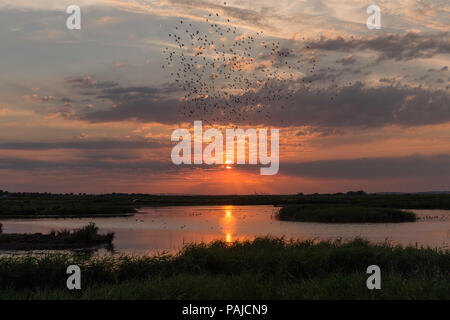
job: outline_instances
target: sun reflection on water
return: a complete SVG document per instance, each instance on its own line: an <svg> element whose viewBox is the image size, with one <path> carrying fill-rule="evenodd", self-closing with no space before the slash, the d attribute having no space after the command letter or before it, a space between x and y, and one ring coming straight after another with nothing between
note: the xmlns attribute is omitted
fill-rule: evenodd
<svg viewBox="0 0 450 320"><path fill-rule="evenodd" d="M233 209L235 208L231 205L226 205L228 206L223 206L224 214L223 218L221 219L221 223L222 229L225 235L225 240L228 244L232 242L232 237L235 232L235 218L233 214Z"/></svg>

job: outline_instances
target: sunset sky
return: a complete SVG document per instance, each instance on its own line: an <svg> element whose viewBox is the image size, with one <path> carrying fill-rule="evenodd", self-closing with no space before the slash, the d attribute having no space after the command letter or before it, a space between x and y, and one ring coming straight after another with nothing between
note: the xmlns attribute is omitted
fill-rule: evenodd
<svg viewBox="0 0 450 320"><path fill-rule="evenodd" d="M125 192L187 194L324 193L363 189L369 192L404 192L450 190L450 4L448 0L361 1L313 0L243 1L183 0L52 0L0 0L0 189L14 191L110 193ZM276 176L260 176L258 166L177 166L171 163L171 133L178 128L192 129L194 119L181 114L183 92L175 86L169 72L161 67L165 62L164 48L174 46L168 36L182 20L208 33L206 18L211 13L220 15L214 20L221 25L227 20L237 30L236 37L263 32L262 41L279 42L303 59L316 62L314 74L298 73L293 81L293 103L282 109L275 103L266 103L270 118L253 111L246 112L246 120L218 120L214 127L280 128L280 170ZM68 30L66 8L73 3L81 7L81 30ZM381 9L381 30L368 30L366 7L376 3ZM278 68L260 55L255 57L255 63L266 63L266 68ZM311 91L295 85L305 79L313 82Z"/></svg>

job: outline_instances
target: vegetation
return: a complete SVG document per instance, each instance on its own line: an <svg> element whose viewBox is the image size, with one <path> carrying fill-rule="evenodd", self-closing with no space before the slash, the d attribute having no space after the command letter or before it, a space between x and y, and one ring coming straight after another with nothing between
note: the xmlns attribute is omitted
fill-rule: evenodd
<svg viewBox="0 0 450 320"><path fill-rule="evenodd" d="M345 194L341 193L333 194L315 194L305 195L301 194L289 195L238 195L218 196L199 195L195 196L169 195L116 195L124 200L127 198L132 200L136 207L145 206L205 205L278 205L301 204L336 204L375 207L380 207L402 209L450 209L450 193L428 193L406 194L367 194L362 191L354 192L349 191Z"/></svg>
<svg viewBox="0 0 450 320"><path fill-rule="evenodd" d="M362 191L333 194L289 195L240 195L218 196L196 195L198 196L133 194L109 194L101 195L67 194L29 193L12 193L0 190L0 218L34 218L52 216L76 217L89 216L110 216L131 215L136 212L136 208L150 206L204 205L281 205L281 206L298 204L303 205L350 205L354 206L401 209L450 209L450 193L387 194L367 194Z"/></svg>
<svg viewBox="0 0 450 320"><path fill-rule="evenodd" d="M65 229L58 231L52 231L48 234L37 233L31 234L16 234L0 233L0 250L28 250L61 249L84 248L102 244L111 245L114 238L114 233L109 233L104 235L98 234L98 227L93 223L91 223L83 228L71 230Z"/></svg>
<svg viewBox="0 0 450 320"><path fill-rule="evenodd" d="M450 254L448 250L411 247L405 248L388 244L373 244L359 238L349 242L336 241L332 242L295 241L266 237L249 241L230 244L220 241L204 244L188 244L177 255L139 256L112 255L108 256L88 256L73 254L57 254L14 256L0 256L0 298L9 299L185 299L450 299ZM82 290L66 290L66 267L73 264L80 266L82 273ZM366 268L373 264L379 265L382 272L381 290L368 290L366 286Z"/></svg>
<svg viewBox="0 0 450 320"><path fill-rule="evenodd" d="M60 216L69 217L89 217L101 215L102 216L120 216L133 214L137 212L129 200L124 202L119 199L111 199L94 196L87 196L86 198L73 196L41 196L37 197L31 196L16 196L0 200L0 217L5 218L23 218L56 217Z"/></svg>
<svg viewBox="0 0 450 320"><path fill-rule="evenodd" d="M368 207L345 205L340 204L331 206L327 205L310 204L308 205L290 205L282 207L277 215L277 219L288 221L318 222L335 223L363 223L408 222L412 222L416 220L416 216L414 213L397 209L384 208Z"/></svg>

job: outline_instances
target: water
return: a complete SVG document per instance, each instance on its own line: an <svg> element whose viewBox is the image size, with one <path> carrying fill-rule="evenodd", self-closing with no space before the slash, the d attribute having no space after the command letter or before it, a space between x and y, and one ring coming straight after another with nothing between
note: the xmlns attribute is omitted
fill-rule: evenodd
<svg viewBox="0 0 450 320"><path fill-rule="evenodd" d="M278 221L274 217L279 208L271 206L193 206L189 207L169 207L147 208L141 209L139 213L130 217L121 217L66 219L32 219L6 220L2 221L4 233L41 232L45 233L53 229L72 228L78 228L84 226L90 222L95 222L102 232L115 232L116 236L114 243L115 249L120 252L143 254L165 251L175 252L182 247L183 243L209 241L219 239L229 242L237 240L252 239L256 236L272 235L300 239L334 239L338 238L349 239L359 236L375 242L382 242L388 239L395 244L427 246L433 247L448 248L450 240L450 210L410 210L417 214L420 220L412 223L399 223L335 224L321 223L287 222Z"/></svg>

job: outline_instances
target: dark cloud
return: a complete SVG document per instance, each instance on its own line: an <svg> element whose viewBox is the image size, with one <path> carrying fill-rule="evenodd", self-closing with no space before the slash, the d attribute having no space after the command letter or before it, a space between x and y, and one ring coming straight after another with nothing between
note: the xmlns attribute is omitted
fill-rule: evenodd
<svg viewBox="0 0 450 320"><path fill-rule="evenodd" d="M348 126L369 127L376 127L395 124L407 126L426 125L444 123L450 121L450 104L448 91L427 89L422 87L403 86L388 82L385 86L370 87L358 82L341 88L332 87L316 90L302 88L295 92L292 104L275 103L267 104L264 97L268 94L262 91L255 94L257 99L266 106L266 110L270 114L269 118L256 111L247 111L247 119L241 122L237 119L236 124L255 125L259 124L283 126L292 125L296 126L307 125L318 127L332 128ZM205 119L190 119L180 113L185 103L176 99L159 93L168 89L164 88L159 91L153 87L131 94L129 88L119 88L111 90L101 90L98 94L103 97L107 97L115 103L115 107L79 113L77 118L93 122L121 121L133 119L145 122L153 121L168 124Z"/></svg>
<svg viewBox="0 0 450 320"><path fill-rule="evenodd" d="M176 123L183 120L180 116L179 112L182 108L182 104L177 97L179 96L180 88L175 84L166 83L159 86L135 86L123 87L116 84L109 86L104 83L110 83L109 81L101 82L94 81L93 85L90 77L76 77L75 76L72 87L79 88L90 89L87 94L93 98L87 102L94 103L96 98L99 105L108 106L101 108L76 108L77 119L86 120L92 122L108 122L132 120L147 121L154 121L162 123ZM55 111L67 118L67 103L65 103L65 108L61 108Z"/></svg>
<svg viewBox="0 0 450 320"><path fill-rule="evenodd" d="M311 75L304 76L304 77L299 80L299 82L307 82L326 81L334 80L338 77L335 74L322 71L323 72L318 72Z"/></svg>
<svg viewBox="0 0 450 320"><path fill-rule="evenodd" d="M0 150L41 150L64 149L100 150L107 149L146 149L157 148L170 147L171 143L165 143L157 141L133 140L121 140L103 139L101 140L83 140L75 141L53 142L14 142L0 143Z"/></svg>
<svg viewBox="0 0 450 320"><path fill-rule="evenodd" d="M67 79L66 80L65 82L68 86L76 88L89 89L96 89L109 88L116 87L118 84L112 81L98 81L93 79L89 76L84 76L86 77L75 77Z"/></svg>
<svg viewBox="0 0 450 320"><path fill-rule="evenodd" d="M342 135L346 133L344 131L331 128L330 128L329 128L307 127L309 128L304 128L297 131L296 134L298 136L306 136L315 135L323 137L327 136Z"/></svg>
<svg viewBox="0 0 450 320"><path fill-rule="evenodd" d="M369 158L334 160L326 160L298 163L280 162L280 174L297 176L307 178L356 180L387 179L419 179L435 177L441 179L450 179L450 154L424 156L419 155L391 158ZM164 174L200 170L206 171L221 170L223 166L191 165L176 166L169 161L165 162L139 160L132 157L117 157L105 154L101 157L88 157L81 160L67 160L57 161L2 157L0 161L0 169L23 170L50 169L55 170L67 169L72 170L99 169L107 171L125 170L131 172L135 170ZM235 165L236 170L251 171L257 173L261 165Z"/></svg>
<svg viewBox="0 0 450 320"><path fill-rule="evenodd" d="M333 38L327 38L323 37L316 41L308 41L305 45L312 49L331 51L352 52L366 50L371 50L379 53L377 62L384 60L392 59L398 61L405 61L420 58L430 58L437 54L446 54L450 53L450 47L449 32L436 33L430 34L414 33L410 32L406 34L389 34L367 38L345 38L341 37Z"/></svg>
<svg viewBox="0 0 450 320"><path fill-rule="evenodd" d="M398 81L395 77L391 78L380 78L378 81L382 83L394 84L395 83Z"/></svg>
<svg viewBox="0 0 450 320"><path fill-rule="evenodd" d="M126 99L122 99L118 97L115 97L116 105L115 107L84 113L79 115L79 119L95 123L96 122L108 122L132 120L136 120L144 122L156 122L166 124L172 124L187 120L186 117L181 116L179 112L183 105L181 102L176 99L154 99L151 97L145 97L141 95Z"/></svg>
<svg viewBox="0 0 450 320"><path fill-rule="evenodd" d="M136 100L152 98L165 98L168 96L180 91L179 87L174 84L164 84L158 87L146 86L118 87L110 88L102 90L98 97L104 99L110 99L114 101L119 100L125 99L130 100Z"/></svg>
<svg viewBox="0 0 450 320"><path fill-rule="evenodd" d="M123 149L119 150L108 150L99 149L95 150L84 150L83 155L84 160L100 160L104 161L106 160L121 161L125 160L126 161L135 161L141 159L141 155L137 152L131 149L125 149L126 151L125 153Z"/></svg>
<svg viewBox="0 0 450 320"><path fill-rule="evenodd" d="M102 169L106 170L123 169L131 170L140 169L156 172L160 172L173 170L177 170L180 168L169 162L147 161L142 160L138 161L110 161L103 159L93 159L73 160L59 161L41 160L18 158L8 157L0 158L0 169L24 170L37 169Z"/></svg>
<svg viewBox="0 0 450 320"><path fill-rule="evenodd" d="M377 179L384 178L388 179L395 178L416 178L433 177L450 178L450 155L445 155L422 156L418 155L395 158L371 158L340 160L328 160L299 163L280 163L280 173L285 174L312 178L335 179Z"/></svg>
<svg viewBox="0 0 450 320"><path fill-rule="evenodd" d="M428 72L432 72L430 73L439 72L443 72L448 71L448 67L446 66L443 67L439 69L431 68L426 71Z"/></svg>
<svg viewBox="0 0 450 320"><path fill-rule="evenodd" d="M358 62L357 61L352 55L348 55L350 56L347 56L343 58L336 61L337 63L341 63L343 65L352 65Z"/></svg>
<svg viewBox="0 0 450 320"><path fill-rule="evenodd" d="M294 124L304 124L322 127L334 127L353 126L374 127L392 124L398 124L408 126L443 123L450 121L450 104L448 92L441 90L428 90L420 87L398 86L391 85L376 87L368 87L359 82L337 90L337 92L326 90L319 93L311 91L298 91L295 97L295 106L288 108L283 112L279 113L279 117L283 117L287 123ZM335 92L335 97L332 102L330 99Z"/></svg>
<svg viewBox="0 0 450 320"><path fill-rule="evenodd" d="M176 165L170 161L165 161L145 160L139 159L132 154L130 157L122 156L118 154L99 153L98 157L88 155L82 159L70 160L40 160L15 157L0 157L0 169L19 170L69 170L75 172L83 172L86 170L95 169L110 173L125 172L132 174L136 174L136 170L142 171L147 173L170 174L184 172L202 171L203 172L219 170L223 170L223 165L208 165L204 164L200 165ZM251 170L258 169L254 165ZM169 152L168 156L170 160Z"/></svg>

